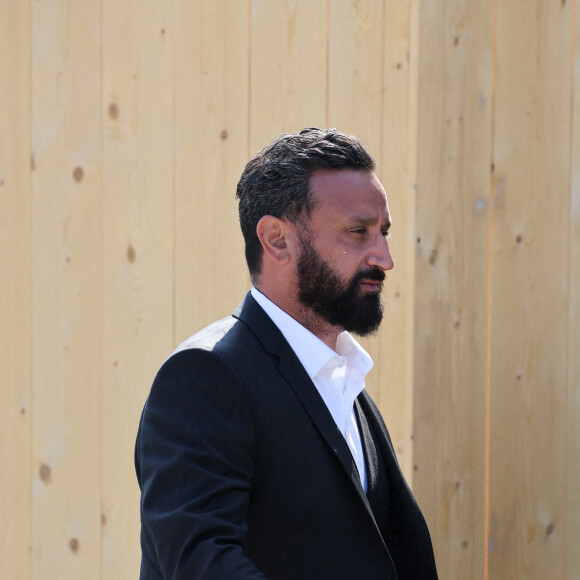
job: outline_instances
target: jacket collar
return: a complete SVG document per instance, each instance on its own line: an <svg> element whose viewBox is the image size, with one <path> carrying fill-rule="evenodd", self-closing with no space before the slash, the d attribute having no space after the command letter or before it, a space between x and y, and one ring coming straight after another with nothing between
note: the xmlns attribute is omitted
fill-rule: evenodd
<svg viewBox="0 0 580 580"><path fill-rule="evenodd" d="M233 317L238 319L249 327L260 342L266 352L279 357L288 345L281 332L261 307L252 296L249 291L242 302L233 313Z"/></svg>

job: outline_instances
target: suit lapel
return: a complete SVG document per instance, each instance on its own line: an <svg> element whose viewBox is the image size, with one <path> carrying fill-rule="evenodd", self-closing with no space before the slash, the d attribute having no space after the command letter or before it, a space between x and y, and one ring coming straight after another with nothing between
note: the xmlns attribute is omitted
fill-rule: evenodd
<svg viewBox="0 0 580 580"><path fill-rule="evenodd" d="M376 434L377 452L381 454L384 461L389 489L389 509L388 518L392 523L388 526L387 535L384 539L388 546L393 559L397 564L400 577L411 578L425 578L436 579L437 575L431 540L428 528L424 518L407 484L399 465L387 430L383 420L376 406L367 393L363 392L358 399L360 406L367 418L370 430Z"/></svg>
<svg viewBox="0 0 580 580"><path fill-rule="evenodd" d="M366 466L367 476L368 498L372 490L376 488L378 481L378 461L374 441L368 425L366 417L362 410L358 399L355 398L354 405L355 414L357 418Z"/></svg>
<svg viewBox="0 0 580 580"><path fill-rule="evenodd" d="M278 366L279 372L293 390L301 402L304 408L329 446L336 455L354 483L358 481L360 487L360 480L356 466L349 449L342 435L336 425L321 396L293 351L288 344L286 352L282 353Z"/></svg>
<svg viewBox="0 0 580 580"><path fill-rule="evenodd" d="M395 491L403 497L412 496L397 460L395 452L387 430L383 420L376 406L368 394L364 390L357 400L369 423L372 423L375 432L382 434L378 439L378 446L382 452L383 458L386 464L386 470L389 475L389 484L393 486Z"/></svg>
<svg viewBox="0 0 580 580"><path fill-rule="evenodd" d="M311 419L331 450L337 457L355 487L358 494L372 517L372 513L362 486L356 465L344 438L337 427L330 413L318 391L294 352L280 331L250 294L249 292L244 301L234 312L234 316L249 326L260 341L265 351L279 358L278 370L283 378L293 390Z"/></svg>

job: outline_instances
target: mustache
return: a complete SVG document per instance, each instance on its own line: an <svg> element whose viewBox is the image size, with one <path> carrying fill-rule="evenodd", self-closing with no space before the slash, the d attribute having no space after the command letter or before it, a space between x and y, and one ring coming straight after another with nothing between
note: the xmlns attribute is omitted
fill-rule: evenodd
<svg viewBox="0 0 580 580"><path fill-rule="evenodd" d="M355 276L353 282L356 283L364 279L373 281L382 282L385 280L386 276L384 271L377 269L374 268L358 272Z"/></svg>

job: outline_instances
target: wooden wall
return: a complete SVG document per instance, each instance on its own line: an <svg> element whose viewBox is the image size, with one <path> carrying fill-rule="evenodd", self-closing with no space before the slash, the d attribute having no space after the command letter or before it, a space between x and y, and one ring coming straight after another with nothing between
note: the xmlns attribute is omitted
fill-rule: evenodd
<svg viewBox="0 0 580 580"><path fill-rule="evenodd" d="M281 132L312 125L331 126L357 134L377 158L379 174L388 191L394 221L392 247L397 267L387 278L388 313L379 337L365 342L376 362L368 387L384 412L403 467L430 524L441 579L580 578L580 227L580 38L576 25L579 0L0 0L0 368L4 377L0 392L0 579L123 579L136 577L139 563L138 489L131 460L138 418L156 369L176 344L204 325L231 312L249 286L236 214L235 185L247 159Z"/></svg>

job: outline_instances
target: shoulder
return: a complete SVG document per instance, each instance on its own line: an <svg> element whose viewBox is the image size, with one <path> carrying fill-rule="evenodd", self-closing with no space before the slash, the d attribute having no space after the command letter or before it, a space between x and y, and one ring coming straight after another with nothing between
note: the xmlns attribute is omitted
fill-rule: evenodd
<svg viewBox="0 0 580 580"><path fill-rule="evenodd" d="M272 350L272 344L280 341L279 332L266 315L254 301L245 299L243 311L215 322L183 341L165 361L157 373L145 405L144 416L150 415L155 408L165 408L173 413L189 412L190 405L200 406L200 399L229 401L234 405L245 406L260 398L261 390L267 389L278 377L276 368L278 357Z"/></svg>
<svg viewBox="0 0 580 580"><path fill-rule="evenodd" d="M231 332L239 321L232 316L228 316L211 324L205 328L191 336L178 345L171 356L173 356L181 352L195 349L212 350L225 338L227 334Z"/></svg>
<svg viewBox="0 0 580 580"><path fill-rule="evenodd" d="M232 359L243 343L250 340L248 328L235 318L230 316L213 323L183 341L163 363L160 368L155 379L154 384L161 382L165 383L168 379L174 382L181 377L189 382L197 375L201 374L207 377L208 373L220 375L229 374Z"/></svg>
<svg viewBox="0 0 580 580"><path fill-rule="evenodd" d="M156 374L143 410L141 422L141 434L164 429L188 431L193 423L202 424L211 416L213 421L221 414L230 414L235 410L239 417L250 417L249 408L248 391L249 377L240 372L239 353L242 345L251 341L251 333L239 321L232 317L228 317L212 324L186 340L166 359Z"/></svg>
<svg viewBox="0 0 580 580"><path fill-rule="evenodd" d="M213 353L214 358L232 358L246 346L256 342L250 329L242 322L232 315L211 324L188 338L178 345L161 368L170 363L171 365L179 361L185 361L192 358L200 357L206 360L212 356L200 354L200 352Z"/></svg>
<svg viewBox="0 0 580 580"><path fill-rule="evenodd" d="M218 390L235 388L234 384L240 386L254 376L257 362L265 360L268 356L264 351L262 343L247 324L234 316L229 316L211 324L182 342L161 366L155 378L149 398L161 393L165 396L169 392L190 394L197 389L213 388Z"/></svg>

